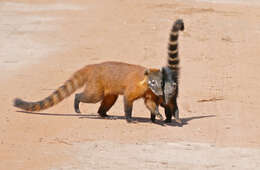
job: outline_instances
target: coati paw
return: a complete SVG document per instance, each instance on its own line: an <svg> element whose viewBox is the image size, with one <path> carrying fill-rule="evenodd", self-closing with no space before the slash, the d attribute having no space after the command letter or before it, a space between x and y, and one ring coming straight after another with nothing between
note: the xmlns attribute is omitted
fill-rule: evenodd
<svg viewBox="0 0 260 170"><path fill-rule="evenodd" d="M136 121L134 119L130 118L126 118L127 123L136 123Z"/></svg>
<svg viewBox="0 0 260 170"><path fill-rule="evenodd" d="M75 111L77 114L81 114L80 110L79 109L75 109Z"/></svg>
<svg viewBox="0 0 260 170"><path fill-rule="evenodd" d="M163 116L159 113L157 113L156 116L161 120L163 120Z"/></svg>
<svg viewBox="0 0 260 170"><path fill-rule="evenodd" d="M156 117L156 115L152 114L151 115L151 120L154 124Z"/></svg>
<svg viewBox="0 0 260 170"><path fill-rule="evenodd" d="M108 118L108 115L105 113L99 113L100 117L104 118Z"/></svg>

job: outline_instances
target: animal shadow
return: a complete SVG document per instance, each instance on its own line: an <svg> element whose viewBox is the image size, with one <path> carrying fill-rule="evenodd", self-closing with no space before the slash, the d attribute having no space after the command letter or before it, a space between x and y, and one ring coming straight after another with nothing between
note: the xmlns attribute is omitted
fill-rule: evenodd
<svg viewBox="0 0 260 170"><path fill-rule="evenodd" d="M175 120L171 120L173 121L170 123L166 123L166 125L171 126L176 126L181 127L189 124L189 122L196 119L200 119L207 118L216 117L216 115L206 115L204 116L196 116L181 118L182 124L177 123Z"/></svg>
<svg viewBox="0 0 260 170"><path fill-rule="evenodd" d="M125 120L125 116L111 115L110 115L106 117L101 117L97 114L71 114L67 113L69 114L62 113L64 114L46 113L41 113L22 111L16 111L18 112L26 114L38 115L45 116L66 116L79 117L79 119L86 119L84 118L90 119L94 119L119 120ZM177 123L174 119L173 119L171 123L166 123L162 120L157 120L152 124L163 126L176 126L181 127L189 124L190 121L196 119L201 119L205 118L216 117L216 115L207 115L203 116L196 116L181 118L182 124ZM151 118L139 117L133 117L133 122L131 123L152 123L150 119Z"/></svg>
<svg viewBox="0 0 260 170"><path fill-rule="evenodd" d="M108 116L103 118L103 117L98 116L100 115L92 116L86 115L88 116L84 116L80 117L81 119L85 118L92 119L100 119L115 120L125 120L125 116L111 115ZM133 121L131 123L135 124L138 123L152 123L150 119L151 118L139 117L132 117ZM164 121L160 120L157 120L153 123L156 125L165 126L165 125Z"/></svg>

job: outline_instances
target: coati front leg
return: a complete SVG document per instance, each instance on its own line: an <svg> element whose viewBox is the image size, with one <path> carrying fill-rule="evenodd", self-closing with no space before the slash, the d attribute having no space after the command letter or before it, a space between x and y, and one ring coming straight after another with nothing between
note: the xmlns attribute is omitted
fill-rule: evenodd
<svg viewBox="0 0 260 170"><path fill-rule="evenodd" d="M160 113L158 109L158 108L157 106L155 113L151 112L150 117L151 121L154 122L155 122L156 118L156 116L159 117L160 120L163 120L163 117Z"/></svg>
<svg viewBox="0 0 260 170"><path fill-rule="evenodd" d="M130 101L125 95L124 97L124 106L125 116L126 120L128 123L133 122L132 115L133 101Z"/></svg>
<svg viewBox="0 0 260 170"><path fill-rule="evenodd" d="M159 113L158 107L159 103L158 105L154 100L149 99L145 99L145 103L146 107L150 110L151 114L151 121L154 122L155 122L156 115L158 117L159 117L160 120L163 120L163 116Z"/></svg>
<svg viewBox="0 0 260 170"><path fill-rule="evenodd" d="M105 96L98 110L99 115L102 117L106 117L107 115L107 111L113 106L116 101L118 97L118 95L109 95Z"/></svg>

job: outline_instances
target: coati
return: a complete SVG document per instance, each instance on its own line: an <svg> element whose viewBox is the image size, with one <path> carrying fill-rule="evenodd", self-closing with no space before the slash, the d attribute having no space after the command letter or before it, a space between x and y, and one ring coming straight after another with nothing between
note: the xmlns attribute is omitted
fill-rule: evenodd
<svg viewBox="0 0 260 170"><path fill-rule="evenodd" d="M180 124L182 123L180 119L179 118L179 111L177 103L178 92L179 88L178 80L179 76L179 66L178 45L178 37L179 31L183 31L184 29L184 23L182 19L177 19L174 23L171 30L168 45L168 51L167 66L166 66L162 68L163 80L162 86L163 90L163 97L159 97L160 103L161 106L164 107L166 119L165 120L166 124L167 123L171 122L172 116L174 116L176 121ZM151 120L153 121L155 120L155 116L151 114Z"/></svg>
<svg viewBox="0 0 260 170"><path fill-rule="evenodd" d="M79 88L85 85L84 91L75 95L74 106L76 112L80 114L79 105L80 102L87 103L95 103L102 101L98 111L99 115L103 117L107 116L107 112L113 105L116 101L119 95L124 95L124 107L126 120L129 122L133 121L131 117L132 113L133 102L140 98L144 98L145 105L150 110L151 114L157 115L161 119L163 118L158 109L159 104L156 95L163 95L162 88L162 72L158 69L148 69L142 66L118 62L104 62L99 64L86 65L85 67L75 72L72 77L50 95L44 99L36 102L27 102L17 98L14 101L14 106L27 111L40 111L51 107L60 102L64 99L69 96Z"/></svg>

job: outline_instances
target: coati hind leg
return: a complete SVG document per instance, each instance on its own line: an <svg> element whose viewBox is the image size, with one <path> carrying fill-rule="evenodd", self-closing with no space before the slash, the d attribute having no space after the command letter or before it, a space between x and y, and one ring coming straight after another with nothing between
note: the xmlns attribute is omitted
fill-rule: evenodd
<svg viewBox="0 0 260 170"><path fill-rule="evenodd" d="M107 115L107 111L113 106L116 101L118 97L118 95L109 95L105 96L98 110L99 115L102 117L106 117Z"/></svg>
<svg viewBox="0 0 260 170"><path fill-rule="evenodd" d="M80 96L83 94L75 94L74 103L74 109L76 113L81 113L79 108L80 98Z"/></svg>
<svg viewBox="0 0 260 170"><path fill-rule="evenodd" d="M87 97L84 93L77 93L76 95L75 93L74 104L74 109L76 113L81 113L79 107L80 102L88 103L92 103L91 99Z"/></svg>
<svg viewBox="0 0 260 170"><path fill-rule="evenodd" d="M97 95L99 93L92 95L92 93L90 93L87 95L86 96L86 92L82 92L84 93L79 93L75 94L74 103L74 109L76 113L81 113L79 107L80 102L87 103L96 103L102 100L103 96L103 94Z"/></svg>

